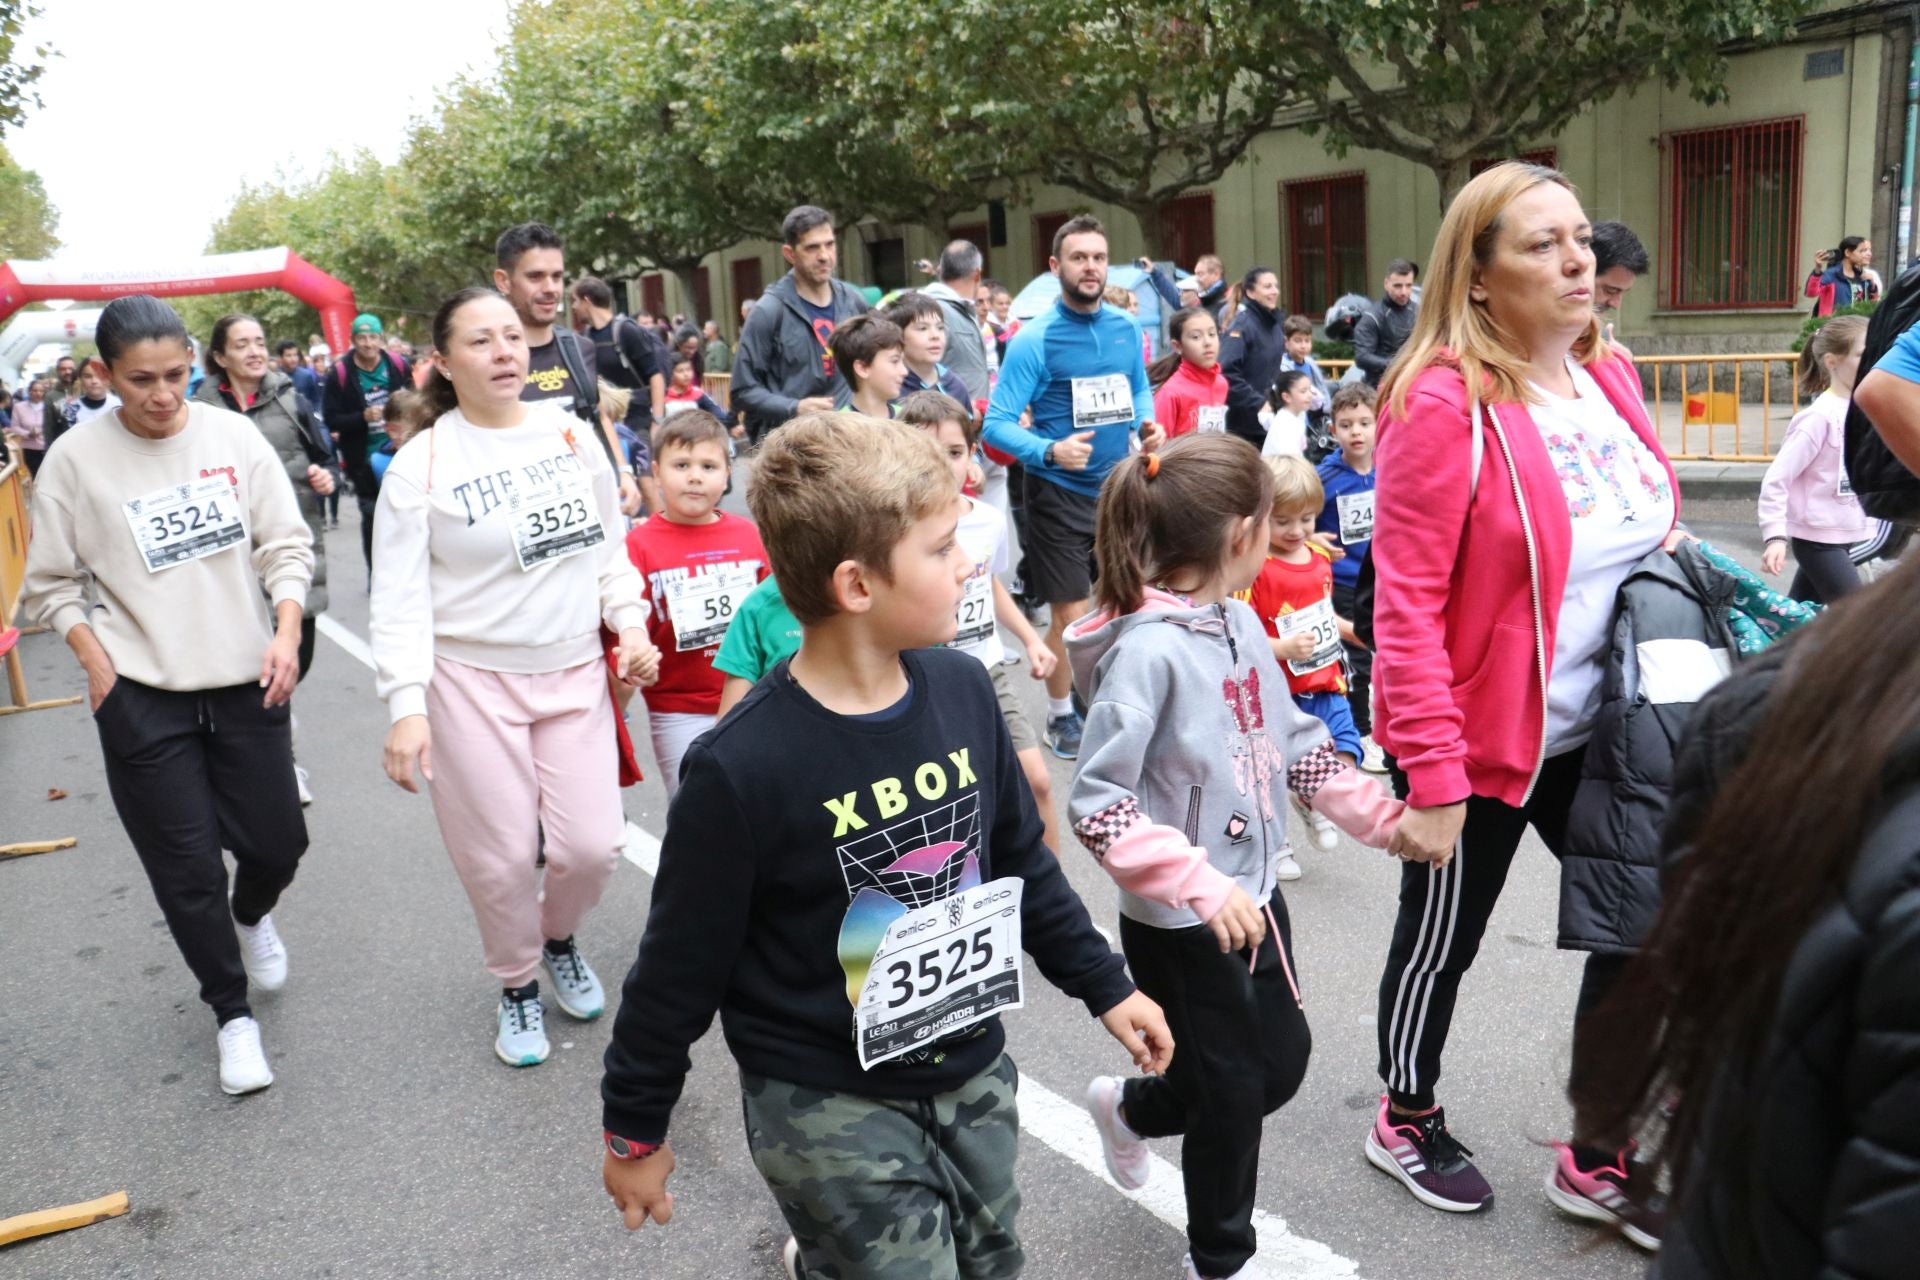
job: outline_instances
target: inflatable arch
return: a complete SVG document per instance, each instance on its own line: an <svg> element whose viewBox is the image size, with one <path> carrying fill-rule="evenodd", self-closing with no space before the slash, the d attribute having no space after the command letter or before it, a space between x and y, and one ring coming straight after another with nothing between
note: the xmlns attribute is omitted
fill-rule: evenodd
<svg viewBox="0 0 1920 1280"><path fill-rule="evenodd" d="M19 313L0 330L0 386L11 387L16 383L22 365L38 346L48 343L73 343L92 339L100 310L65 310Z"/></svg>
<svg viewBox="0 0 1920 1280"><path fill-rule="evenodd" d="M162 297L198 295L277 288L318 310L325 342L336 352L346 351L355 305L352 289L283 247L114 269L91 268L65 259L0 261L0 320L6 319L30 301L107 301L124 295L144 293Z"/></svg>

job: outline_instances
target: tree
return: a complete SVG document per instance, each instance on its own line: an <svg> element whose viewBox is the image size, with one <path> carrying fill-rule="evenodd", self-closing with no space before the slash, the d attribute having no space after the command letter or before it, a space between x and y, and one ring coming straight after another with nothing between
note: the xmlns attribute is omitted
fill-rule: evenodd
<svg viewBox="0 0 1920 1280"><path fill-rule="evenodd" d="M0 258L38 258L50 255L60 244L57 236L58 214L48 199L39 175L18 165L4 147L0 145Z"/></svg>
<svg viewBox="0 0 1920 1280"><path fill-rule="evenodd" d="M961 209L982 203L988 184L1037 177L1129 211L1137 218L1150 256L1163 253L1162 210L1181 193L1218 180L1293 100L1288 82L1259 72L1266 12L1289 9L1259 0L959 0L942 6L873 5L864 0L822 0L820 26L828 35L815 56L834 69L839 93L862 106L858 127L897 145L935 185L967 196Z"/></svg>
<svg viewBox="0 0 1920 1280"><path fill-rule="evenodd" d="M42 15L42 6L34 0L0 0L0 130L21 125L29 111L42 105L35 86L45 70L45 62L56 54L50 47L40 44L27 51L16 47L27 22Z"/></svg>
<svg viewBox="0 0 1920 1280"><path fill-rule="evenodd" d="M1724 46L1737 41L1775 42L1790 32L1793 22L1817 6L1813 0L1470 0L1300 0L1293 5L1264 7L1257 44L1265 51L1265 74L1313 102L1321 117L1305 127L1319 130L1334 155L1358 145L1414 160L1436 173L1442 210L1467 180L1475 158L1508 155L1557 135L1576 115L1653 75L1707 103L1726 98Z"/></svg>

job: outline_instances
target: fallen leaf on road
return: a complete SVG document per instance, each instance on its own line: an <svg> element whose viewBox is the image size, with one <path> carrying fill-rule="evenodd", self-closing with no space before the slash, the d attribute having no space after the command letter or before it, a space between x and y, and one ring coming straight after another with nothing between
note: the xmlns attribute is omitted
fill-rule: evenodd
<svg viewBox="0 0 1920 1280"><path fill-rule="evenodd" d="M49 788L47 795L48 801L57 801L67 798L68 793L61 789L57 788Z"/></svg>

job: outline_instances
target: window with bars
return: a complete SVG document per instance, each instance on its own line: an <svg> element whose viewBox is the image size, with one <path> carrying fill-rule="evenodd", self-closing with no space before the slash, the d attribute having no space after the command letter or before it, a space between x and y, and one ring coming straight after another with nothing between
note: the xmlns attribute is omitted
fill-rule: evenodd
<svg viewBox="0 0 1920 1280"><path fill-rule="evenodd" d="M1188 271L1202 255L1214 253L1214 200L1211 192L1193 192L1168 202L1160 210L1163 256Z"/></svg>
<svg viewBox="0 0 1920 1280"><path fill-rule="evenodd" d="M1349 292L1370 296L1374 284L1367 275L1366 183L1364 174L1350 174L1283 183L1281 209L1289 252L1290 312L1320 319L1334 299Z"/></svg>
<svg viewBox="0 0 1920 1280"><path fill-rule="evenodd" d="M1764 307L1792 308L1799 299L1795 252L1799 237L1804 116L1669 134L1662 141L1667 157L1667 303L1677 311Z"/></svg>
<svg viewBox="0 0 1920 1280"><path fill-rule="evenodd" d="M664 316L666 310L664 280L660 272L649 272L641 277L641 308L650 315L657 318Z"/></svg>

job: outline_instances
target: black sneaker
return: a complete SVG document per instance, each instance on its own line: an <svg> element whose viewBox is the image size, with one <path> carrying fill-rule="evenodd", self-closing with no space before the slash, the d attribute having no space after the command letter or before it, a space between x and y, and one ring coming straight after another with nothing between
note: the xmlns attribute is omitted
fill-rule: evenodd
<svg viewBox="0 0 1920 1280"><path fill-rule="evenodd" d="M1400 1180L1414 1197L1430 1207L1450 1212L1474 1212L1491 1203L1494 1192L1469 1158L1473 1153L1453 1138L1445 1126L1444 1110L1438 1107L1417 1117L1393 1116L1387 1098L1383 1096L1378 1116L1365 1141L1367 1159L1378 1168Z"/></svg>
<svg viewBox="0 0 1920 1280"><path fill-rule="evenodd" d="M1070 713L1063 715L1050 715L1047 720L1045 737L1048 747L1057 757L1068 760L1077 759L1083 736L1084 722L1080 714Z"/></svg>

